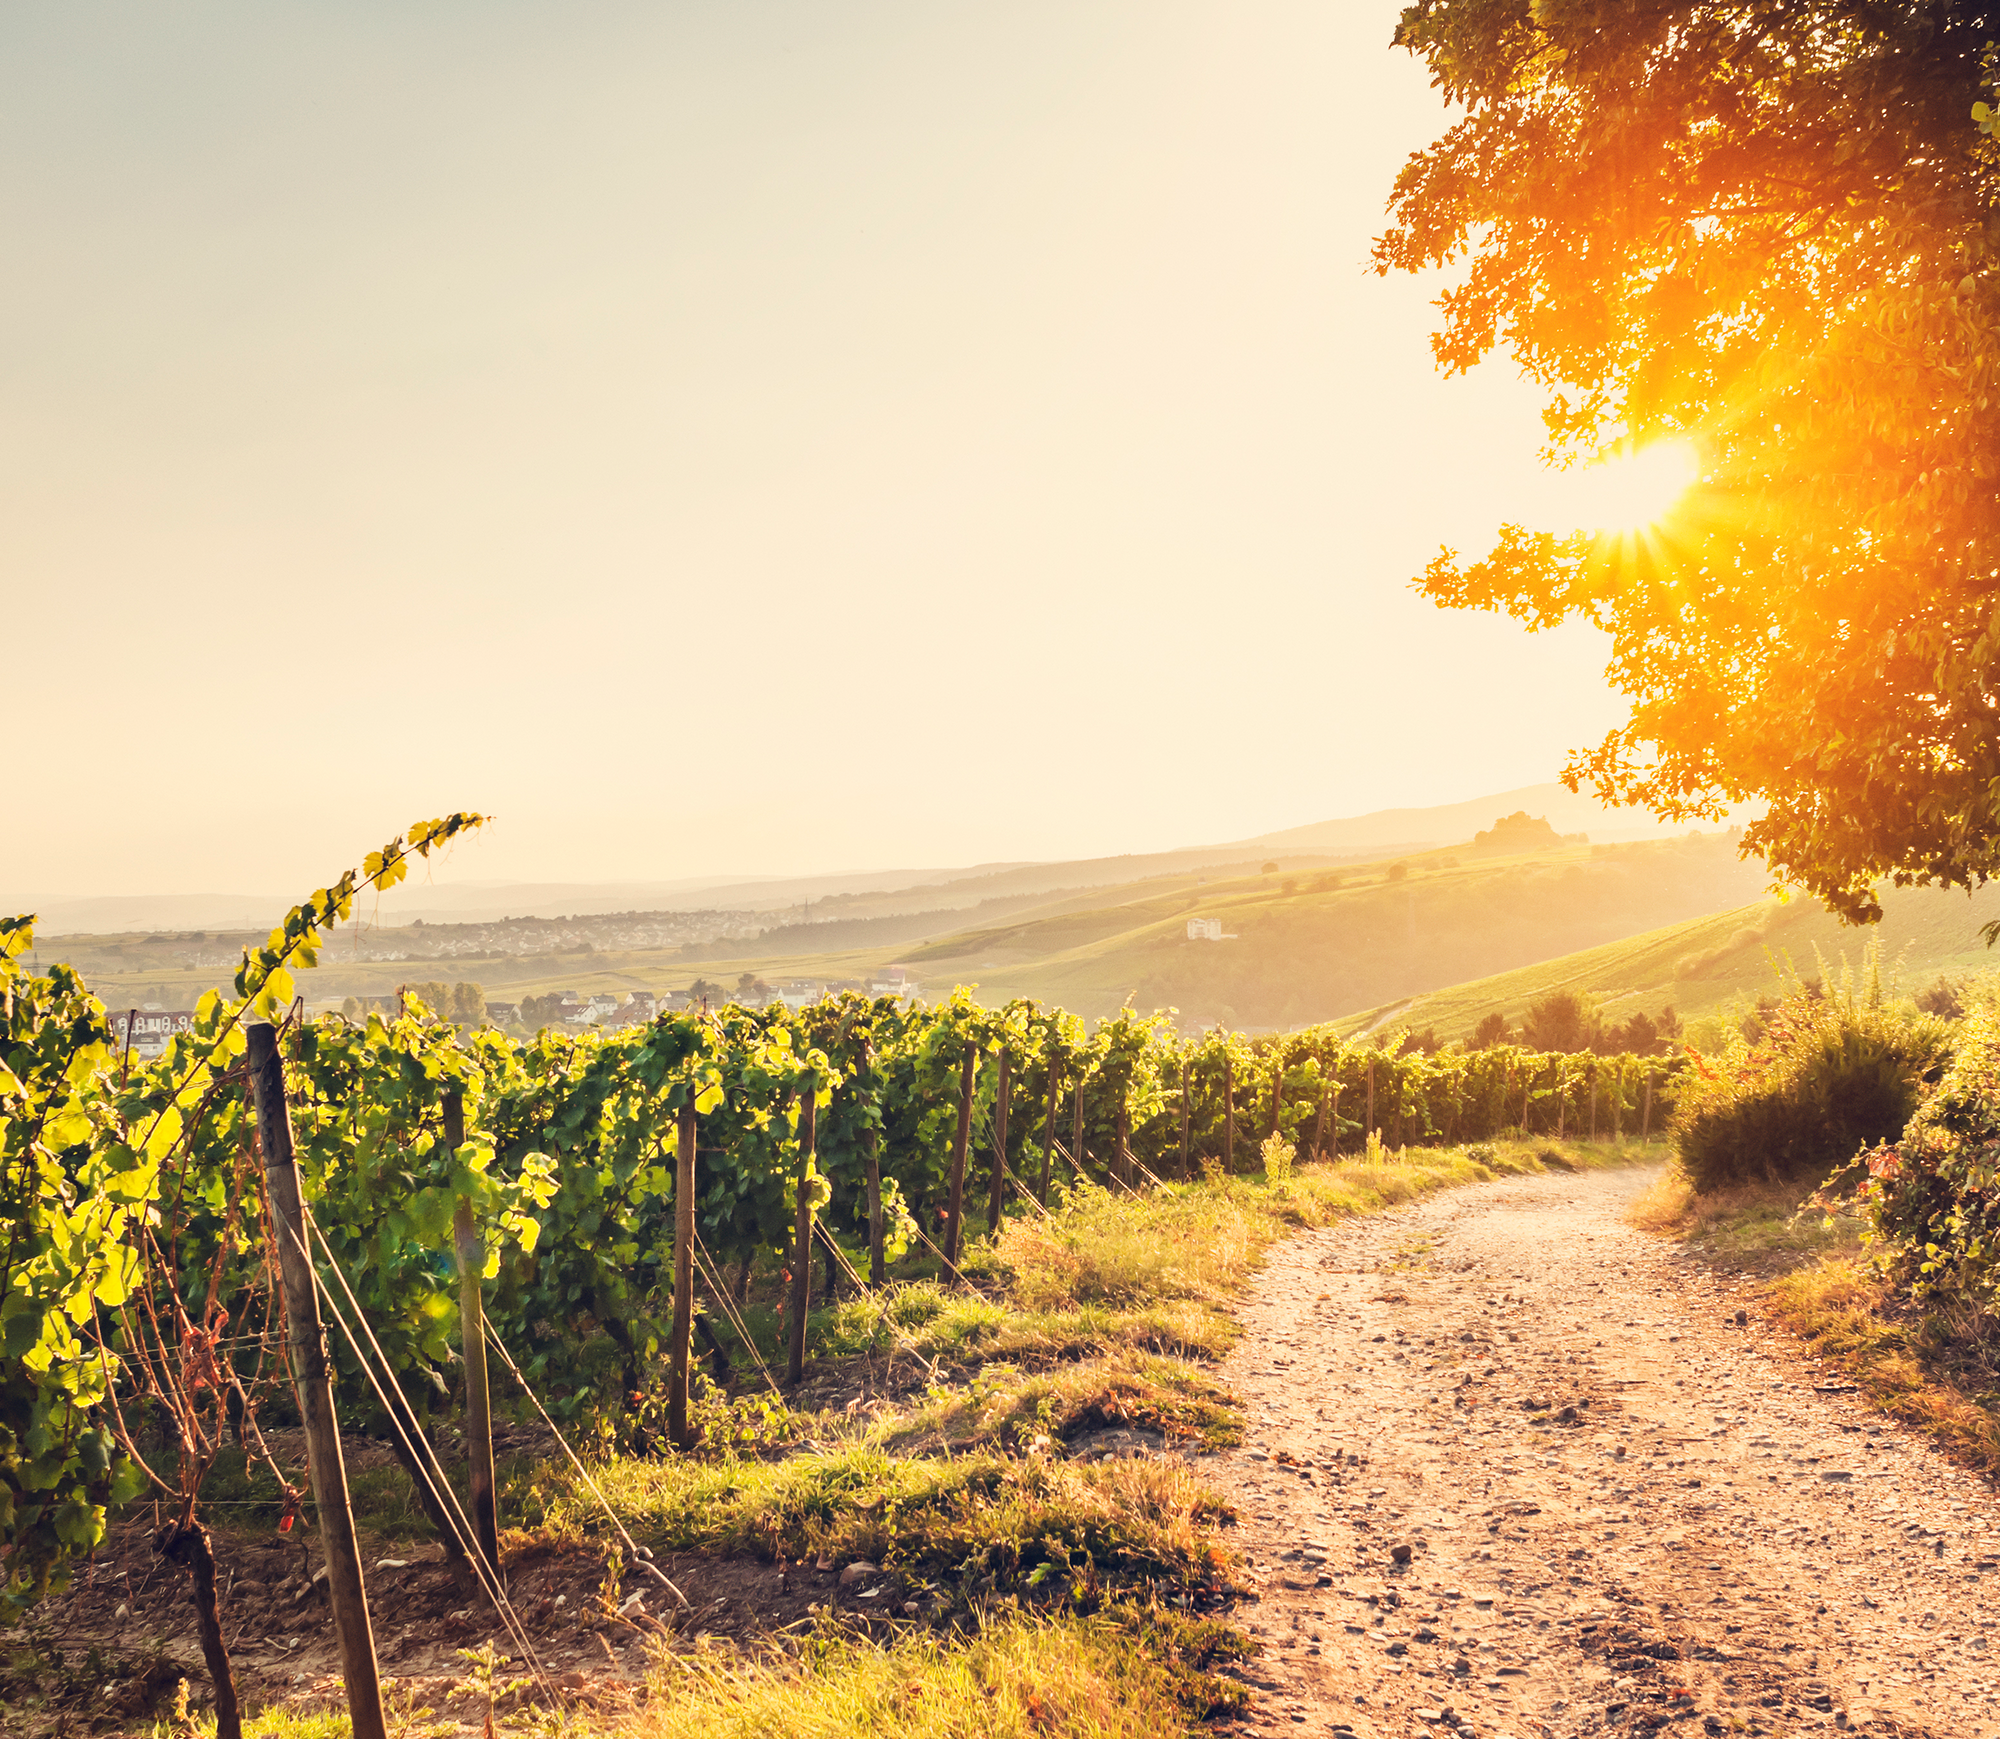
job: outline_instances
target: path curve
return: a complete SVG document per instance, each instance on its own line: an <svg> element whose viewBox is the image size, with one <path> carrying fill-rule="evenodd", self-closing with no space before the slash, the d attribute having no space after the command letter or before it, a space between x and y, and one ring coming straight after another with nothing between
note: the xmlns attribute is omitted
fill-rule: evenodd
<svg viewBox="0 0 2000 1739"><path fill-rule="evenodd" d="M1644 1732L2000 1736L2000 1503L1986 1484L1860 1404L1731 1284L1673 1243L1627 1227L1621 1215L1657 1172L1636 1168L1472 1185L1276 1246L1240 1313L1247 1331L1223 1372L1247 1406L1246 1445L1204 1463L1242 1513L1236 1536L1257 1594L1244 1611L1265 1652L1251 1667L1254 1728L1387 1739L1454 1728L1463 1739Z"/></svg>

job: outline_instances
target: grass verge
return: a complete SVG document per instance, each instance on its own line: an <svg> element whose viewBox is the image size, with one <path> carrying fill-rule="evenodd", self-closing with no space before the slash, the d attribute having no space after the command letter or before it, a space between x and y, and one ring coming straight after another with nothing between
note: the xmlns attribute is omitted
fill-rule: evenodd
<svg viewBox="0 0 2000 1739"><path fill-rule="evenodd" d="M699 1551L797 1561L865 1559L924 1583L944 1585L962 1607L991 1594L1034 1590L1084 1605L1099 1604L1111 1589L1220 1591L1229 1587L1228 1556L1215 1531L1233 1513L1176 1459L1110 1461L1089 1465L988 1453L949 1457L901 1457L869 1444L766 1461L617 1458L597 1472L606 1497L636 1538L653 1550ZM542 1550L581 1545L594 1533L598 1512L590 1494L546 1468L526 1493L509 1494Z"/></svg>
<svg viewBox="0 0 2000 1739"><path fill-rule="evenodd" d="M1158 1739L1241 1709L1248 1698L1240 1685L1215 1671L1245 1652L1241 1636L1222 1625L1129 1608L1088 1618L1044 1618L1002 1610L969 1636L911 1633L886 1646L869 1645L832 1630L754 1655L709 1646L658 1652L644 1684L576 1709L565 1729L586 1739L615 1734L623 1739L850 1739ZM347 1739L352 1729L345 1713L296 1711L281 1704L245 1722L245 1739ZM213 1720L197 1717L157 1729L156 1737L214 1734ZM435 1729L421 1720L391 1727L399 1736L460 1731L455 1722Z"/></svg>

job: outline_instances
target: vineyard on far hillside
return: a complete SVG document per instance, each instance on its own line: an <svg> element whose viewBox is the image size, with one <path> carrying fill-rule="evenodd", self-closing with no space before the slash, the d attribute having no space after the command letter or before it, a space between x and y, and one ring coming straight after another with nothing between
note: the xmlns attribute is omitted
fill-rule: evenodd
<svg viewBox="0 0 2000 1739"><path fill-rule="evenodd" d="M1208 1173L1259 1171L1265 1156L1479 1141L1505 1132L1640 1133L1665 1119L1676 1075L1667 1060L1536 1054L1511 1048L1428 1056L1315 1028L1281 1036L1178 1035L1168 1014L1121 1013L1094 1025L1027 1000L984 1009L964 990L930 1006L844 995L801 1009L727 1007L600 1035L543 1034L527 1041L451 1025L412 998L393 1016L301 1018L291 979L364 887L385 885L480 818L457 815L418 826L297 909L156 1060L134 1062L84 981L66 966L28 972L31 919L0 920L0 1187L9 1229L0 1264L0 1536L7 1612L31 1607L102 1537L107 1506L149 1493L191 1530L202 1484L226 1442L260 1455L263 1432L294 1417L276 1244L245 1050L252 1021L274 1026L315 1249L395 1383L385 1389L336 1336L334 1386L342 1420L387 1435L455 1404L461 1384L460 1252L481 1263L486 1322L557 1416L644 1420L674 1312L677 1134L692 1127L696 1310L736 1326L754 1267L787 1271L795 1350L818 1254L828 1295L844 1274L881 1285L893 1266L958 1279L978 1232L1081 1188L1139 1190ZM264 1454L292 1513L307 1501Z"/></svg>

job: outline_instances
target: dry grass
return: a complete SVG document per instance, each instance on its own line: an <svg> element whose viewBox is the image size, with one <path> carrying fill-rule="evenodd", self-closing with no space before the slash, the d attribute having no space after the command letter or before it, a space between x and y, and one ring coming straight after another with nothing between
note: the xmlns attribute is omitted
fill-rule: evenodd
<svg viewBox="0 0 2000 1739"><path fill-rule="evenodd" d="M1927 1434L1956 1459L1991 1477L2000 1475L2000 1338L1993 1323L1962 1309L1917 1310L1896 1294L1886 1277L1862 1257L1825 1255L1767 1284L1764 1295L1772 1316L1845 1373L1876 1408Z"/></svg>
<svg viewBox="0 0 2000 1739"><path fill-rule="evenodd" d="M886 1650L831 1637L809 1644L794 1657L753 1660L722 1651L661 1657L644 1703L615 1722L620 1739L850 1739L1151 1739L1189 1731L1198 1720L1241 1705L1241 1690L1209 1675L1217 1656L1234 1652L1214 1627L1187 1626L1140 1637L1131 1621L1006 1619L986 1627L966 1645L916 1635Z"/></svg>
<svg viewBox="0 0 2000 1739"><path fill-rule="evenodd" d="M1300 1228L1314 1228L1427 1196L1445 1188L1514 1175L1632 1163L1647 1157L1642 1147L1543 1140L1498 1142L1469 1147L1403 1149L1375 1163L1359 1158L1305 1165L1278 1182L1254 1177L1165 1185L1137 1197L1086 1187L1056 1216L1018 1218L1006 1227L992 1255L1011 1301L1020 1309L1047 1313L1185 1299L1220 1305L1239 1291L1272 1243Z"/></svg>
<svg viewBox="0 0 2000 1739"><path fill-rule="evenodd" d="M1214 1622L1187 1621L1155 1610L1125 1609L1087 1618L1035 1618L1002 1608L970 1637L913 1632L884 1648L829 1628L792 1645L752 1653L714 1645L656 1653L643 1689L609 1692L568 1714L560 1729L590 1739L852 1739L1157 1739L1196 1732L1210 1719L1244 1707L1244 1688L1213 1670L1248 1650L1241 1634ZM245 1721L246 1739L349 1739L352 1729L346 1713L276 1706ZM199 1715L156 1726L156 1739L213 1739L213 1717ZM405 1718L390 1725L403 1738L462 1731L455 1722Z"/></svg>
<svg viewBox="0 0 2000 1739"><path fill-rule="evenodd" d="M1677 1164L1670 1163L1626 1212L1627 1222L1648 1231L1685 1241L1717 1261L1771 1273L1790 1270L1806 1257L1852 1255L1860 1252L1862 1227L1858 1219L1835 1217L1805 1207L1813 1188L1807 1184L1759 1182L1698 1194Z"/></svg>

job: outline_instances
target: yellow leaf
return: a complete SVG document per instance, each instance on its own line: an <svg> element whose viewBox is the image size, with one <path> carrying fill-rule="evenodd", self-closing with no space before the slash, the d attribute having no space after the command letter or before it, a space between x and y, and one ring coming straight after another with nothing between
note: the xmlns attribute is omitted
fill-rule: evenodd
<svg viewBox="0 0 2000 1739"><path fill-rule="evenodd" d="M80 1104L72 1101L46 1120L43 1130L44 1142L51 1151L58 1151L87 1142L91 1134L91 1125L88 1117Z"/></svg>
<svg viewBox="0 0 2000 1739"><path fill-rule="evenodd" d="M171 1104L158 1115L146 1137L145 1150L148 1157L156 1161L163 1160L179 1141L184 1125L182 1113Z"/></svg>

